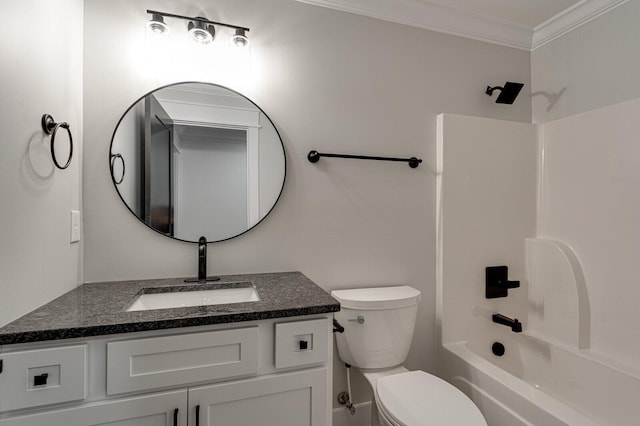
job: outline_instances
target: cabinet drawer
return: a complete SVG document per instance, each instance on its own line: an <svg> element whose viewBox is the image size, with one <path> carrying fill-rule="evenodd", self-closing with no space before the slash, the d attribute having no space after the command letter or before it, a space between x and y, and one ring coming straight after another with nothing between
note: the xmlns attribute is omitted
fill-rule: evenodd
<svg viewBox="0 0 640 426"><path fill-rule="evenodd" d="M5 411L58 403L85 399L87 395L87 354L85 345L16 352L0 355L2 362L2 374L0 374L0 411Z"/></svg>
<svg viewBox="0 0 640 426"><path fill-rule="evenodd" d="M107 344L107 394L110 395L204 381L251 375L258 372L258 349L259 335L258 326L246 328L180 335L111 342Z"/></svg>
<svg viewBox="0 0 640 426"><path fill-rule="evenodd" d="M328 335L329 337L328 321L327 317L313 320L279 323L275 324L275 364L277 369L321 363L326 362L328 358L329 348Z"/></svg>

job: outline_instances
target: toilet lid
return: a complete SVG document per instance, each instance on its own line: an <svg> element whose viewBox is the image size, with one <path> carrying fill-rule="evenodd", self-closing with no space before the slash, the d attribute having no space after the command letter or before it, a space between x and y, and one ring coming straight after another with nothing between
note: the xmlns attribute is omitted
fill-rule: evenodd
<svg viewBox="0 0 640 426"><path fill-rule="evenodd" d="M486 426L487 424L480 411L466 395L452 385L437 377L422 371L411 371L405 373L395 374L378 379L377 386L378 401L384 413L401 425L419 426L423 425L454 426Z"/></svg>

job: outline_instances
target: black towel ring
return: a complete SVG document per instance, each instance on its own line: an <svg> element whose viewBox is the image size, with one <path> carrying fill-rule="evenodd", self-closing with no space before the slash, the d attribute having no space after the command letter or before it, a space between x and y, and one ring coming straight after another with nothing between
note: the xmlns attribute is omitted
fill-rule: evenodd
<svg viewBox="0 0 640 426"><path fill-rule="evenodd" d="M111 158L110 165L112 178L115 184L117 185L121 184L124 178L125 174L125 162L123 156L119 153L115 153L117 154L110 154ZM118 157L121 161L122 165L122 174L120 179L116 181L114 174L114 169L115 161Z"/></svg>
<svg viewBox="0 0 640 426"><path fill-rule="evenodd" d="M51 136L51 153L53 161L55 165L58 169L66 169L70 164L72 158L73 150L73 141L71 132L69 124L65 122L56 123L52 116L49 114L43 114L41 121L42 127L45 133ZM68 132L70 148L69 152L69 156L64 166L61 166L56 157L54 147L56 134L59 128L63 128Z"/></svg>

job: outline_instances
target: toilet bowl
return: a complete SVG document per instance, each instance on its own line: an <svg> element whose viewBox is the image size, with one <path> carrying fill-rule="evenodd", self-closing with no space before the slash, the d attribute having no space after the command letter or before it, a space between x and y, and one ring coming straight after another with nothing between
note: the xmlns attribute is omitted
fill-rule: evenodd
<svg viewBox="0 0 640 426"><path fill-rule="evenodd" d="M480 411L466 395L452 385L437 377L423 371L410 371L403 366L411 344L418 304L421 296L420 291L408 286L396 286L332 291L331 295L341 303L341 311L334 314L336 319L344 328L344 333L336 333L336 340L339 357L347 364L358 367L372 387L374 398L372 405L372 425L397 426L487 426L486 422Z"/></svg>
<svg viewBox="0 0 640 426"><path fill-rule="evenodd" d="M401 367L394 370L391 374L381 376L377 373L362 372L374 390L375 405L378 411L378 424L385 426L419 426L426 425L487 426L480 411L464 393L445 381L435 376L422 371L410 371Z"/></svg>

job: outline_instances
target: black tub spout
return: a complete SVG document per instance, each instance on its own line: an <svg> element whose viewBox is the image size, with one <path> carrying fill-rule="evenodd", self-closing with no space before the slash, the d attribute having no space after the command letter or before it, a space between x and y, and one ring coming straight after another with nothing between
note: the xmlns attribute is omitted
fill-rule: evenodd
<svg viewBox="0 0 640 426"><path fill-rule="evenodd" d="M522 323L517 320L519 319L511 318L507 317L501 314L492 314L492 321L496 323L510 327L512 331L518 333L522 332Z"/></svg>

